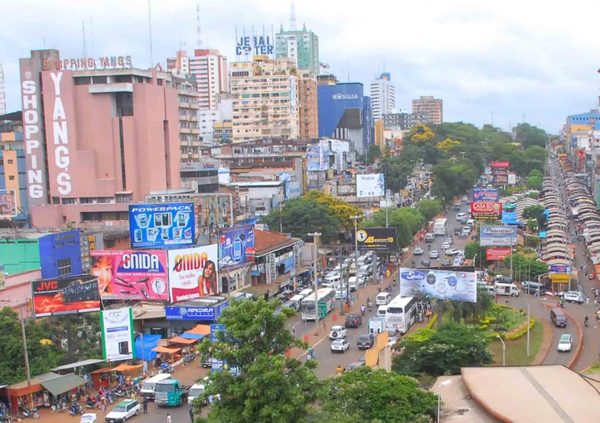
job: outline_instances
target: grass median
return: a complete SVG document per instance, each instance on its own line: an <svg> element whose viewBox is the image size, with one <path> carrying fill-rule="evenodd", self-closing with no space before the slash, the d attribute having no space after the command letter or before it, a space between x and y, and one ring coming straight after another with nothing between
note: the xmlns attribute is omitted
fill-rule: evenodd
<svg viewBox="0 0 600 423"><path fill-rule="evenodd" d="M506 365L530 365L535 359L540 349L543 338L543 327L540 322L536 322L530 332L530 354L528 358L526 346L527 342L527 334L514 341L505 341L506 345ZM493 355L493 365L497 365L501 366L503 358L502 347L501 341L496 339L490 343L489 348Z"/></svg>

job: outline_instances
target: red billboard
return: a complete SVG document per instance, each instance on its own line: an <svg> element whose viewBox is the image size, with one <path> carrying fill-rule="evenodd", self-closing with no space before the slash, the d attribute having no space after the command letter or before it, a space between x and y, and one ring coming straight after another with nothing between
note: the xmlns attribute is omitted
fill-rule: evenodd
<svg viewBox="0 0 600 423"><path fill-rule="evenodd" d="M488 248L486 251L486 260L491 261L503 260L511 254L511 248L509 247L496 247L494 248Z"/></svg>
<svg viewBox="0 0 600 423"><path fill-rule="evenodd" d="M53 315L70 314L97 311L100 309L100 300L98 284L98 278L94 276L86 275L80 276L73 276L32 281L32 292L34 312L35 317L44 317Z"/></svg>
<svg viewBox="0 0 600 423"><path fill-rule="evenodd" d="M510 167L510 162L508 161L492 161L490 164L491 168L494 169L509 169Z"/></svg>
<svg viewBox="0 0 600 423"><path fill-rule="evenodd" d="M474 219L499 219L502 211L502 204L498 202L479 201L481 202L471 202L471 214Z"/></svg>

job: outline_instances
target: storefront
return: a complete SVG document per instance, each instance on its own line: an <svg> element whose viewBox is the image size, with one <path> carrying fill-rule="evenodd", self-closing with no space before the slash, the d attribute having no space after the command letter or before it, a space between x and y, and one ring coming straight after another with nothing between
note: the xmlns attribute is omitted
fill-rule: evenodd
<svg viewBox="0 0 600 423"><path fill-rule="evenodd" d="M196 322L204 322L208 323L215 322L220 317L222 312L228 305L228 301L223 301L217 304L208 305L201 299L177 303L165 307L166 319L169 323L171 330L177 333L181 333L196 326Z"/></svg>

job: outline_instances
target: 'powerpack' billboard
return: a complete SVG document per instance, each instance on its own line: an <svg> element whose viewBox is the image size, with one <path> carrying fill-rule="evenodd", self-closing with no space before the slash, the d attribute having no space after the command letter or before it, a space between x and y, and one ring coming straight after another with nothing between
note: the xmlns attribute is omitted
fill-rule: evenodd
<svg viewBox="0 0 600 423"><path fill-rule="evenodd" d="M194 207L193 203L160 203L158 204L135 204L129 206L129 220L131 244L132 248L156 248L186 246L194 245L195 239L195 228Z"/></svg>
<svg viewBox="0 0 600 423"><path fill-rule="evenodd" d="M255 249L254 225L245 225L237 227L222 229L219 238L219 269L234 269L240 267L253 260Z"/></svg>
<svg viewBox="0 0 600 423"><path fill-rule="evenodd" d="M357 247L361 249L383 251L394 251L397 245L397 236L395 227L370 227L366 228L360 229L356 232Z"/></svg>
<svg viewBox="0 0 600 423"><path fill-rule="evenodd" d="M476 302L477 298L477 284L476 273L472 272L433 270L425 270L406 268L400 268L400 292L401 296L406 297L410 296L431 297L446 300Z"/></svg>
<svg viewBox="0 0 600 423"><path fill-rule="evenodd" d="M175 302L188 300L208 295L213 295L217 294L219 290L217 282L218 278L217 266L218 258L218 248L216 243L211 245L206 246L169 250L168 255L169 279L171 298L171 302Z"/></svg>
<svg viewBox="0 0 600 423"><path fill-rule="evenodd" d="M32 292L34 313L35 317L44 317L54 315L74 314L88 312L98 311L100 308L100 300L97 277L88 275L83 275L79 276L72 276L66 277L32 281Z"/></svg>
<svg viewBox="0 0 600 423"><path fill-rule="evenodd" d="M480 228L480 244L482 247L493 246L509 246L516 245L517 241L517 226L501 225L482 225Z"/></svg>
<svg viewBox="0 0 600 423"><path fill-rule="evenodd" d="M146 250L142 251L124 250L97 250L90 252L91 268L90 273L98 277L101 297L105 299L134 300L151 300L168 301L169 297L168 282L167 255L165 250Z"/></svg>

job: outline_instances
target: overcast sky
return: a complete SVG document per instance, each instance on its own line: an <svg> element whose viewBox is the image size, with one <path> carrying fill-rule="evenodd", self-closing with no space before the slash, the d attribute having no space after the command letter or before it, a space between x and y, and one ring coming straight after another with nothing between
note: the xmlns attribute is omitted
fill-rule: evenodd
<svg viewBox="0 0 600 423"><path fill-rule="evenodd" d="M391 73L396 89L397 107L410 110L410 99L423 95L433 95L444 99L444 120L470 122L479 126L490 122L505 129L523 120L557 133L567 114L584 112L597 107L600 82L599 0L575 0L567 2L545 2L529 0L434 0L417 2L397 0L295 0L298 26L304 23L320 37L320 58L341 81L358 81L366 84L383 70ZM0 4L3 20L0 30L0 59L4 67L9 111L20 110L18 64L19 57L28 57L31 49L58 48L63 58L81 57L83 50L82 22L85 22L87 56L131 55L135 67L147 67L150 62L147 0L27 0L11 1L3 0ZM196 4L200 5L203 46L219 49L234 62L236 27L261 32L263 27L289 27L290 0L151 0L153 61L163 63L182 46L191 51L196 45Z"/></svg>

